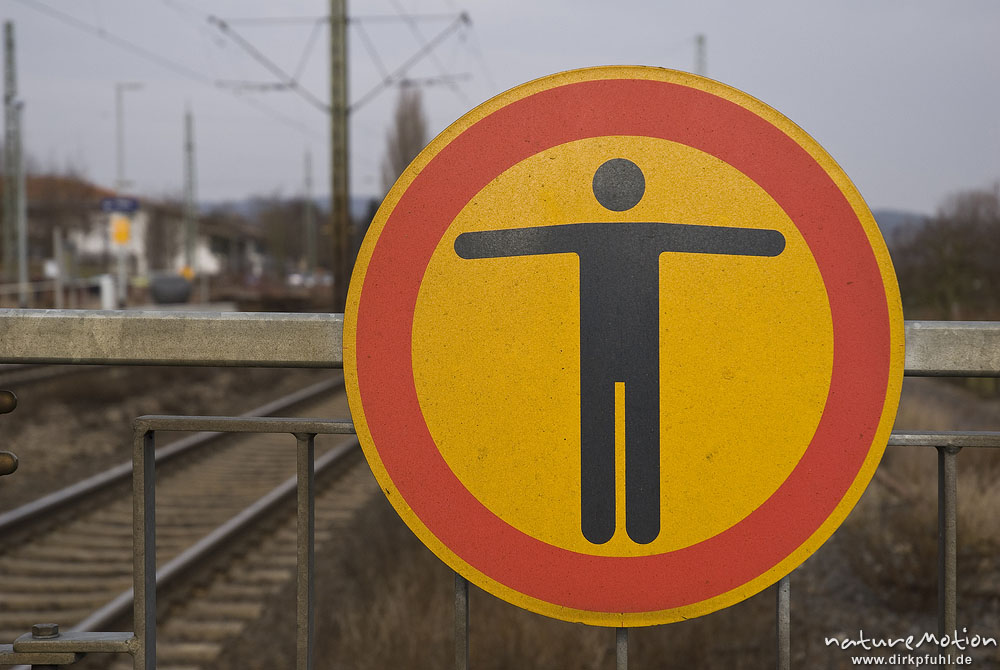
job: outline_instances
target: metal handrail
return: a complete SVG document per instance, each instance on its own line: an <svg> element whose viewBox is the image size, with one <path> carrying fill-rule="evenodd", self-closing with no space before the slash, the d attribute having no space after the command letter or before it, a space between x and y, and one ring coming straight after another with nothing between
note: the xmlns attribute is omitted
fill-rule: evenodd
<svg viewBox="0 0 1000 670"><path fill-rule="evenodd" d="M70 364L166 365L335 368L343 365L343 314L300 314L112 312L57 310L0 310L0 363L15 362ZM1000 376L1000 322L906 321L906 376ZM888 443L895 446L935 446L939 454L939 631L945 633L955 626L957 491L955 464L960 449L967 447L1000 447L1000 432L953 431L944 433L895 432ZM137 548L135 573L146 575L146 582L136 582L136 642L126 649L121 639L108 637L108 644L134 654L138 669L154 663L155 628L145 629L150 602L155 606L155 585L149 581L156 572L151 552ZM777 642L779 670L790 667L789 576L780 580L777 591ZM456 665L461 668L468 664L468 584L460 577L456 577ZM152 439L137 440L133 484L137 493L152 487ZM57 652L53 642L21 639L14 651ZM135 495L136 518L152 518L152 496ZM627 631L617 631L619 665L627 659ZM309 657L311 616L307 616L299 647ZM58 651L80 651L84 648L67 637ZM311 492L300 496L300 505L311 504ZM139 612L140 603L145 603L146 612Z"/></svg>
<svg viewBox="0 0 1000 670"><path fill-rule="evenodd" d="M0 363L16 363L336 368L343 366L343 314L256 313L242 312L186 312L0 309ZM976 321L905 321L905 371L910 376L1000 376L1000 322Z"/></svg>

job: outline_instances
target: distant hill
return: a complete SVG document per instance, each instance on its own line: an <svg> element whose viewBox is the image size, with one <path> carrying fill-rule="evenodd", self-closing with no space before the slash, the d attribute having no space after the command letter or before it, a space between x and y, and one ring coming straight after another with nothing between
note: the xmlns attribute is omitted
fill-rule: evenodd
<svg viewBox="0 0 1000 670"><path fill-rule="evenodd" d="M887 243L891 244L899 230L912 226L918 226L924 223L928 218L927 216L920 214L898 210L881 209L871 211Z"/></svg>
<svg viewBox="0 0 1000 670"><path fill-rule="evenodd" d="M872 210L875 219L885 239L890 243L896 234L897 230L910 226L917 226L926 221L928 217L924 215L900 210L886 209ZM203 202L200 206L201 212L206 214L217 211L229 211L252 218L263 200L251 198L241 200L216 202ZM353 219L358 222L363 222L369 214L373 197L369 196L353 196L350 201L350 210ZM317 209L323 214L329 213L329 198L314 198Z"/></svg>
<svg viewBox="0 0 1000 670"><path fill-rule="evenodd" d="M220 211L234 212L243 216L252 217L260 206L266 199L247 198L242 200L203 202L199 205L200 211L204 214ZM351 215L355 220L360 220L367 216L373 197L354 196L350 200L349 206ZM328 197L317 197L313 202L321 214L328 214L330 207L330 202ZM284 198L284 200L296 200L299 198Z"/></svg>

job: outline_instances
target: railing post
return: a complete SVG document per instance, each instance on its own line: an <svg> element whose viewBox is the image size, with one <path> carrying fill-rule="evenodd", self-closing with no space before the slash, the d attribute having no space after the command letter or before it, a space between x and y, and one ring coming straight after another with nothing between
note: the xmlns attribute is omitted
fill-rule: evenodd
<svg viewBox="0 0 1000 670"><path fill-rule="evenodd" d="M790 575L786 575L777 583L776 594L776 670L790 670Z"/></svg>
<svg viewBox="0 0 1000 670"><path fill-rule="evenodd" d="M313 665L314 633L314 571L315 505L314 490L315 476L314 453L314 434L295 434L297 442L297 609L296 670L312 670Z"/></svg>
<svg viewBox="0 0 1000 670"><path fill-rule="evenodd" d="M938 630L939 636L952 636L957 630L957 493L956 460L960 447L938 447L938 579L939 587ZM955 669L955 663L950 663L946 667Z"/></svg>
<svg viewBox="0 0 1000 670"><path fill-rule="evenodd" d="M629 629L626 627L620 627L616 629L616 670L628 670L629 643Z"/></svg>
<svg viewBox="0 0 1000 670"><path fill-rule="evenodd" d="M469 584L467 580L456 572L455 577L455 664L456 670L468 670L469 666Z"/></svg>
<svg viewBox="0 0 1000 670"><path fill-rule="evenodd" d="M156 562L155 549L156 545L155 514L155 435L153 431L137 429L134 436L133 453L133 536L135 544L133 573L134 615L134 626L137 643L134 659L134 670L156 670Z"/></svg>

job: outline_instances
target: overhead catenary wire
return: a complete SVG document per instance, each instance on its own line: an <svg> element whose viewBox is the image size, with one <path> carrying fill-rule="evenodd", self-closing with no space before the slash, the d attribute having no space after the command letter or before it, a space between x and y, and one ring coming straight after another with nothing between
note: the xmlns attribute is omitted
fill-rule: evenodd
<svg viewBox="0 0 1000 670"><path fill-rule="evenodd" d="M422 47L427 45L427 40L417 23L412 17L405 12L398 0L388 0L392 5L401 19L408 25L411 32ZM444 81L466 106L471 105L471 101L454 80ZM435 51L431 50L428 53L428 57L432 60L439 70L441 75L448 75L447 69L438 57Z"/></svg>
<svg viewBox="0 0 1000 670"><path fill-rule="evenodd" d="M104 21L99 0L92 0L91 5L93 9L94 16L96 25L103 29L104 27Z"/></svg>
<svg viewBox="0 0 1000 670"><path fill-rule="evenodd" d="M216 85L220 87L228 88L240 91L283 91L289 88L287 84L280 82L266 82L238 80L217 80Z"/></svg>
<svg viewBox="0 0 1000 670"><path fill-rule="evenodd" d="M275 63L229 26L227 22L217 17L210 15L207 20L221 31L276 77L313 106L326 113L330 113L330 106L299 84L293 76L287 73Z"/></svg>
<svg viewBox="0 0 1000 670"><path fill-rule="evenodd" d="M193 69L166 58L154 52L144 48L103 28L85 22L69 14L65 13L37 0L14 0L18 3L36 10L66 24L94 35L108 42L183 76L211 86L212 81L199 72Z"/></svg>
<svg viewBox="0 0 1000 670"><path fill-rule="evenodd" d="M328 16L252 17L218 20L228 28L228 32L218 30L218 25L209 23L212 17L196 3L185 0L161 0L162 5L195 27L201 26L198 35L216 47L237 46L278 80L270 82L267 76L257 79L252 73L232 75L210 68L193 67L149 47L118 29L95 24L51 4L46 0L16 0L24 6L99 39L121 50L199 84L222 90L261 113L314 140L326 136L302 122L260 102L259 93L293 90L315 108L329 114L329 104L304 87L299 78L308 70ZM347 24L356 24L361 43L370 53L382 80L348 106L348 113L356 112L378 96L381 91L404 82L408 85L447 85L467 102L464 92L455 85L471 77L469 73L446 73L441 60L432 53L449 37L472 25L468 14L463 12L426 14L402 12L399 3L393 3L396 14L355 15L347 19ZM310 36L302 42L304 46L294 68L284 69L248 40L241 31L233 30L232 24L261 25L283 24L312 25ZM376 49L366 26L405 21L413 34L422 44L419 50L401 65L391 70ZM409 77L417 64L430 56L443 74L431 77ZM435 21L448 23L427 41L417 23ZM481 62L488 79L489 73Z"/></svg>
<svg viewBox="0 0 1000 670"><path fill-rule="evenodd" d="M300 80L310 57L314 46L319 35L325 23L323 20L319 20L314 25L307 40L298 64L294 72L293 77L296 81Z"/></svg>
<svg viewBox="0 0 1000 670"><path fill-rule="evenodd" d="M468 14L463 12L453 21L400 66L393 71L380 82L348 107L348 112L353 113L365 105L383 90L403 78L408 70L424 57L453 32L461 27L472 23Z"/></svg>
<svg viewBox="0 0 1000 670"><path fill-rule="evenodd" d="M249 17L227 18L226 21L231 25L283 25L308 24L318 21L323 22L329 20L329 16L298 16L296 17ZM347 23L359 23L366 22L371 23L398 22L401 17L396 13L395 15L355 15L347 18ZM456 13L423 14L415 13L409 13L405 15L406 20L421 21L439 21L455 19ZM174 2L177 0L163 0L167 2Z"/></svg>
<svg viewBox="0 0 1000 670"><path fill-rule="evenodd" d="M401 18L412 21L439 21L452 20L464 12L454 12L452 13L443 13L429 14L409 13L390 15L356 15L349 18L349 22L366 22L370 23L387 22L398 22Z"/></svg>
<svg viewBox="0 0 1000 670"><path fill-rule="evenodd" d="M205 63L210 65L215 79L223 78L218 69L218 63L216 58L217 52L226 50L229 46L228 42L215 31L205 24L202 14L196 9L179 4L176 0L160 0L163 6L167 8L196 35L200 38L200 43Z"/></svg>
<svg viewBox="0 0 1000 670"><path fill-rule="evenodd" d="M450 85L454 82L461 81L466 81L472 77L471 73L466 72L425 77L411 78L403 78L399 80L400 86L421 86Z"/></svg>
<svg viewBox="0 0 1000 670"><path fill-rule="evenodd" d="M362 23L357 23L356 26L358 34L361 38L361 41L373 63L381 76L385 78L389 76L389 72L384 63L381 59L375 46L369 34L364 28Z"/></svg>
<svg viewBox="0 0 1000 670"><path fill-rule="evenodd" d="M372 99L382 90L404 78L407 71L424 57L433 54L433 50L442 40L459 27L471 25L471 20L467 13L444 15L415 15L403 13L397 4L397 17L368 17L368 19L401 20L408 22L421 44L417 53L393 72L388 72L363 24L365 19L352 18L347 22L356 24L362 42L383 78L377 85L348 108L349 113L355 111ZM322 112L330 113L329 105L300 85L296 75L290 75L258 49L248 40L232 28L233 23L257 23L294 22L298 23L326 21L329 17L294 17L226 20L213 15L206 15L207 21L232 40L280 81L281 86L271 86L261 83L223 81L218 84L240 90L293 90ZM438 18L445 17L452 19L451 23L429 42L416 26L415 20L430 17ZM457 87L455 82L462 79L442 71L442 77L435 82L449 85L468 104L468 99ZM308 44L297 69L301 73L312 45ZM315 41L316 32L315 28L309 42ZM443 65L437 60L440 69L444 70Z"/></svg>
<svg viewBox="0 0 1000 670"><path fill-rule="evenodd" d="M472 36L469 42L470 48L469 50L477 60L489 86L493 90L498 88L495 78L482 50L475 27L470 24L470 30L466 33Z"/></svg>
<svg viewBox="0 0 1000 670"><path fill-rule="evenodd" d="M109 31L81 20L76 17L56 9L38 0L13 0L20 4L48 16L53 19L92 35L122 49L184 77L210 87L228 92L239 100L277 121L310 137L317 138L322 136L314 130L256 101L241 95L239 91L218 86L214 80L193 69L159 55Z"/></svg>

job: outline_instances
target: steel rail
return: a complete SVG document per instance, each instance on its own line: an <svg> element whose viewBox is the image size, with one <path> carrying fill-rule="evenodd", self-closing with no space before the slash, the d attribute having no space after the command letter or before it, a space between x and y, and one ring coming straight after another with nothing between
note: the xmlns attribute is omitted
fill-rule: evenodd
<svg viewBox="0 0 1000 670"><path fill-rule="evenodd" d="M128 460L116 466L4 513L0 515L0 535L25 526L49 514L116 485L127 483L132 475L132 461ZM320 382L248 411L239 417L243 418L266 416L312 398L320 394L343 386L343 377L339 375L331 379ZM210 432L199 432L171 443L156 451L156 464L162 464L220 437L226 433Z"/></svg>
<svg viewBox="0 0 1000 670"><path fill-rule="evenodd" d="M156 666L156 636L157 586L160 575L156 571L155 458L155 435L157 430L196 430L203 428L222 430L233 426L233 420L223 417L165 417L145 416L134 421L133 446L133 530L134 543L133 566L133 624L135 639L133 666L136 670L146 670ZM297 620L296 669L311 670L312 631L314 618L314 526L315 484L314 439L317 434L343 434L355 431L352 423L340 420L302 419L277 423L272 418L250 418L239 421L241 432L293 434L296 440L296 476L291 482L297 495ZM16 640L14 650L21 651ZM358 444L355 439L347 449Z"/></svg>
<svg viewBox="0 0 1000 670"><path fill-rule="evenodd" d="M298 495L300 509L303 503L303 487L308 491L307 502L310 510L315 494L314 480L359 450L357 438L335 446L313 462L311 448L305 453L309 458L309 482L300 481L299 471L220 525L158 569L152 579L136 579L135 584L144 586L138 603L135 586L120 593L74 625L67 631L51 638L37 638L31 632L21 636L11 645L0 645L0 656L9 661L26 661L33 664L10 666L14 670L26 670L41 663L65 664L79 660L84 653L128 653L136 657L136 664L150 667L156 646L147 646L153 636L146 624L155 614L156 591L176 583L218 552L223 550L239 536ZM240 431L247 433L283 432L287 428L303 428L310 431L307 438L310 445L314 434L345 434L345 421L311 419L291 420L278 424L265 417L244 419L258 429ZM195 419L218 423L218 417L167 417L147 416L137 420L135 426L141 442L150 430L184 430L176 419ZM96 629L108 627L131 612L135 615L134 633L92 632ZM305 568L312 572L313 521L310 517L306 536L300 535L299 543L307 549L310 559L306 567L299 561L299 573ZM312 584L309 578L304 597L300 583L300 603L307 596L308 618L312 622ZM147 527L146 544L155 544L153 527ZM312 631L298 635L309 643ZM297 440L304 435L296 432ZM151 503L139 502L140 507Z"/></svg>
<svg viewBox="0 0 1000 670"><path fill-rule="evenodd" d="M282 483L179 554L156 571L156 585L158 589L174 582L221 549L242 531L252 526L295 494L298 478L294 475ZM134 589L128 588L69 629L78 632L87 632L108 626L130 613L133 607ZM353 440L330 450L315 461L315 473L319 475L342 460L358 446L357 440Z"/></svg>
<svg viewBox="0 0 1000 670"><path fill-rule="evenodd" d="M6 365L0 365L0 388L9 388L16 385L21 386L32 383L71 375L98 371L107 367L101 365L79 366L71 366L19 363Z"/></svg>
<svg viewBox="0 0 1000 670"><path fill-rule="evenodd" d="M123 591L58 635L36 635L34 630L21 636L11 645L0 645L0 665L22 662L63 664L78 659L80 654L96 652L133 654L139 667L152 667L156 633L147 625L155 617L156 590L175 584L281 506L291 498L298 497L300 609L304 607L311 624L313 607L312 584L314 526L313 505L317 475L328 473L350 455L359 453L356 438L335 446L318 459L314 459L313 440L316 434L354 434L353 424L348 420L259 416L225 417L150 416L140 417L133 422L133 525L143 542L134 559L133 588ZM156 461L163 461L162 450L156 452L154 434L160 431L195 431L210 438L231 432L250 433L287 433L298 442L296 473L192 544L157 570L155 565L154 476ZM317 384L256 409L263 414L307 399L344 383L341 378ZM91 632L109 626L128 614L133 609L135 633ZM311 648L311 625L298 633L302 643ZM308 570L309 578L303 581L302 570ZM15 670L26 670L27 665L14 666ZM174 456L193 447L181 450L174 449ZM301 556L304 550L307 558L304 566Z"/></svg>

